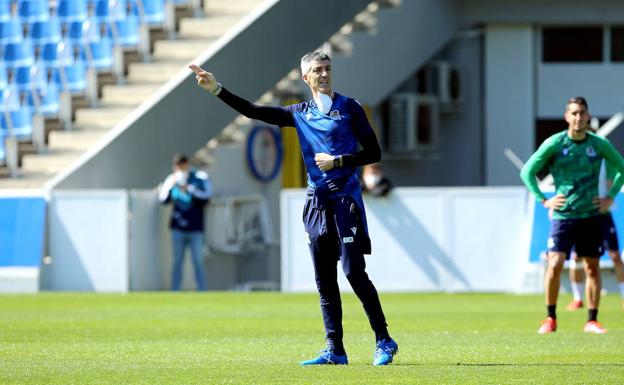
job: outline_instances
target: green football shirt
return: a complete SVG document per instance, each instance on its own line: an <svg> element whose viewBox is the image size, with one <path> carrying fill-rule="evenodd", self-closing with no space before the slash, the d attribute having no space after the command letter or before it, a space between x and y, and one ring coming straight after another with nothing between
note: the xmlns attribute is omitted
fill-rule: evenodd
<svg viewBox="0 0 624 385"><path fill-rule="evenodd" d="M614 198L621 188L624 181L624 159L609 141L592 133L587 132L586 138L580 141L574 141L567 135L567 131L563 131L548 138L530 158L521 170L521 178L527 187L540 201L546 199L537 184L536 174L546 167L553 177L556 190L555 194L563 194L566 198L566 203L562 208L554 211L553 219L587 218L599 214L598 208L593 204L593 198L598 196L598 187L601 162L603 158L616 172L607 196Z"/></svg>

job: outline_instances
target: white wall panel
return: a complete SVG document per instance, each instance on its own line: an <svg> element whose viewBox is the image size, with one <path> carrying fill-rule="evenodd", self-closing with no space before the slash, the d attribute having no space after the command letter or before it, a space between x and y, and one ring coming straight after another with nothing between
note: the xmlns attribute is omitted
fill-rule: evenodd
<svg viewBox="0 0 624 385"><path fill-rule="evenodd" d="M128 193L123 190L89 191L67 191L56 191L51 194L49 209L49 249L52 262L46 268L46 282L49 290L124 292L128 291Z"/></svg>
<svg viewBox="0 0 624 385"><path fill-rule="evenodd" d="M365 201L370 235L373 245L373 253L367 257L367 270L378 290L386 291L517 291L519 287L527 260L526 231L526 191L522 188L464 188L454 189L432 188L397 188L386 198L366 197ZM315 291L314 275L301 219L305 193L301 190L285 190L281 196L282 234L282 291ZM349 286L343 274L339 274L340 287L348 290Z"/></svg>

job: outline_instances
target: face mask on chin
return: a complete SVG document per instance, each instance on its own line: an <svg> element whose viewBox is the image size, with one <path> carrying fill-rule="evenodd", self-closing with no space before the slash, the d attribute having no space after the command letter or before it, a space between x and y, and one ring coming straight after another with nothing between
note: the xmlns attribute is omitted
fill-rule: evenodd
<svg viewBox="0 0 624 385"><path fill-rule="evenodd" d="M370 174L363 177L364 183L367 188L370 189L374 187L379 183L380 179L381 179L379 175Z"/></svg>
<svg viewBox="0 0 624 385"><path fill-rule="evenodd" d="M331 97L326 94L319 92L315 98L315 101L319 110L323 113L326 114L330 111L331 106L333 102L331 98Z"/></svg>

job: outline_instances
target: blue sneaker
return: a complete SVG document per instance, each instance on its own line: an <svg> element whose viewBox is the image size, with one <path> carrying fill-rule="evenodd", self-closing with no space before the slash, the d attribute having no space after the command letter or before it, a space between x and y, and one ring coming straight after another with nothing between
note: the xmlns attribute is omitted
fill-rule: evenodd
<svg viewBox="0 0 624 385"><path fill-rule="evenodd" d="M398 353L398 345L394 340L390 338L389 340L384 339L377 342L374 357L373 365L387 365L393 361L393 356Z"/></svg>
<svg viewBox="0 0 624 385"><path fill-rule="evenodd" d="M319 356L313 359L302 361L299 365L348 365L348 360L347 355L338 355L334 354L332 350L326 348L320 352Z"/></svg>

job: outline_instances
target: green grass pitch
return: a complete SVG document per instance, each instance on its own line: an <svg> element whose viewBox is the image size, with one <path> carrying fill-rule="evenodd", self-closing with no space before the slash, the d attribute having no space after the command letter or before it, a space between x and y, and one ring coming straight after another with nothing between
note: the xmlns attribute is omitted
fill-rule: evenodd
<svg viewBox="0 0 624 385"><path fill-rule="evenodd" d="M619 296L611 294L604 297L599 318L610 331L605 335L588 335L582 332L586 311L569 312L559 309L559 330L553 335L538 335L536 331L544 315L543 296L520 296L500 294L381 294L391 333L401 347L394 363L387 367L372 367L374 338L360 304L352 294L343 295L345 340L350 366L299 367L298 362L311 357L325 345L317 295L312 294L246 293L135 293L126 295L66 293L43 293L35 295L0 295L0 384L9 384L366 384L624 384L624 315ZM562 295L561 304L566 304L570 297Z"/></svg>

